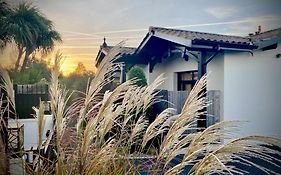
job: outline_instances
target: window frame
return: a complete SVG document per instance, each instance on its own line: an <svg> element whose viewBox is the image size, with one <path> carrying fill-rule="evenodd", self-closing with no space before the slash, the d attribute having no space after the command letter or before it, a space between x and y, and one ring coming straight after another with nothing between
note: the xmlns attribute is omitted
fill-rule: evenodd
<svg viewBox="0 0 281 175"><path fill-rule="evenodd" d="M198 70L191 70L189 71L177 72L177 90L180 91L185 91L188 89L183 90L185 89L181 87L185 86L183 85L190 84L191 86L191 88L193 88L195 84L198 79ZM183 74L191 74L191 78L192 76L191 80L182 80L182 78L181 78ZM197 76L196 78L195 74L196 72Z"/></svg>

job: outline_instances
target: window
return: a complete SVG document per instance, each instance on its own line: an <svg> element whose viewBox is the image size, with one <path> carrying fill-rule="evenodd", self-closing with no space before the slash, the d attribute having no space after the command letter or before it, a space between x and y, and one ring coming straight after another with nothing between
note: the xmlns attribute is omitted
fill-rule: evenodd
<svg viewBox="0 0 281 175"><path fill-rule="evenodd" d="M198 78L198 71L187 71L185 72L179 72L177 73L178 81L178 91L186 91L190 92L193 87L195 84Z"/></svg>

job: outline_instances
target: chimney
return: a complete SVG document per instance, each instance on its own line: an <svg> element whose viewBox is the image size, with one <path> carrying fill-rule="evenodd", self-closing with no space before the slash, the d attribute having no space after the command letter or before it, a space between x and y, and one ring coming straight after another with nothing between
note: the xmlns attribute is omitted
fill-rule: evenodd
<svg viewBox="0 0 281 175"><path fill-rule="evenodd" d="M261 25L258 25L258 28L256 32L255 33L256 35L261 33Z"/></svg>

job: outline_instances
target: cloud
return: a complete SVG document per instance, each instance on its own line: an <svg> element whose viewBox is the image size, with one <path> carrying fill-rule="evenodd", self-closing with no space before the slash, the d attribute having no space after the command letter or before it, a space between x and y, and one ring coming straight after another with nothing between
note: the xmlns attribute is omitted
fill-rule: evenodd
<svg viewBox="0 0 281 175"><path fill-rule="evenodd" d="M79 45L81 46L73 45L65 45L58 47L61 49L98 49L101 47L99 46L89 46L87 45L83 46Z"/></svg>
<svg viewBox="0 0 281 175"><path fill-rule="evenodd" d="M64 41L71 40L95 40L102 41L104 37L97 38L85 37L67 37L63 39ZM119 41L123 39L139 39L143 38L143 35L139 35L141 36L123 36L113 37L109 36L111 37L105 37L107 38L119 40Z"/></svg>
<svg viewBox="0 0 281 175"><path fill-rule="evenodd" d="M226 6L223 6L219 7L210 7L205 10L207 13L219 19L224 19L231 16L235 13L236 13L237 10L235 8Z"/></svg>
<svg viewBox="0 0 281 175"><path fill-rule="evenodd" d="M244 18L245 19L241 20L241 23L235 23L225 26L226 27L226 31L221 34L244 36L248 35L249 33L253 33L257 30L257 26L259 26L260 24L262 32L274 29L279 28L281 27L281 20L280 16L268 15L264 16L260 16Z"/></svg>
<svg viewBox="0 0 281 175"><path fill-rule="evenodd" d="M84 53L82 54L63 54L63 56L71 57L72 56L86 57L92 56L91 57L97 53Z"/></svg>

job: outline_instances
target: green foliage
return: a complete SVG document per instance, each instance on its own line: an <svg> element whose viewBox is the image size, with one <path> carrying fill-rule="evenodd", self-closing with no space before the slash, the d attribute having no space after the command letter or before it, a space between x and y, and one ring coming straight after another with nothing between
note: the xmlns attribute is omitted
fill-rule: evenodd
<svg viewBox="0 0 281 175"><path fill-rule="evenodd" d="M135 84L140 87L148 86L147 85L147 81L145 75L145 74L141 68L138 66L137 65L133 66L129 71L128 73L128 77L129 81L131 79L135 79L138 81ZM152 107L150 107L145 110L146 111L141 111L140 113L136 115L137 117L135 118L139 118L140 114L144 113L143 114L147 117L145 118L151 118L152 116Z"/></svg>
<svg viewBox="0 0 281 175"><path fill-rule="evenodd" d="M87 71L83 63L79 62L74 72L67 76L61 77L60 80L61 84L67 88L69 90L76 92L78 91L82 93L74 93L71 97L70 101L77 98L77 97L81 97L83 92L84 93L85 93L87 88L88 82L92 80L94 76L94 73L90 71Z"/></svg>
<svg viewBox="0 0 281 175"><path fill-rule="evenodd" d="M42 83L42 84L46 83L50 81L50 70L48 67L47 63L46 63L42 61L34 61L36 62L32 62L30 66L21 72L14 70L10 70L9 72L10 76L13 81L14 84L29 84Z"/></svg>
<svg viewBox="0 0 281 175"><path fill-rule="evenodd" d="M94 76L93 72L88 72L85 74L78 74L75 72L65 77L61 77L61 82L67 89L79 91L84 92L86 91L87 84L93 77Z"/></svg>
<svg viewBox="0 0 281 175"><path fill-rule="evenodd" d="M142 87L147 85L147 81L145 75L145 74L142 69L138 66L135 66L131 68L128 73L128 79L138 78L137 79L136 85L140 86L141 87Z"/></svg>

